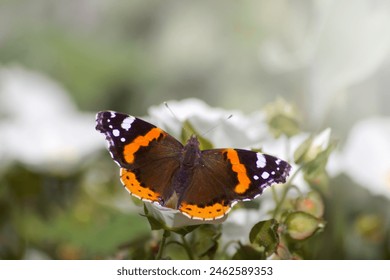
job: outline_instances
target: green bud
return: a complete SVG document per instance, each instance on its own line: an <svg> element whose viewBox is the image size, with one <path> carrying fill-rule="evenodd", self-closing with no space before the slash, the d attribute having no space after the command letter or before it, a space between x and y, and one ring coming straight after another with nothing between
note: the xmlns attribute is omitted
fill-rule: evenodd
<svg viewBox="0 0 390 280"><path fill-rule="evenodd" d="M302 240L307 238L313 235L319 228L323 227L322 223L315 217L307 213L303 212L294 212L289 215L286 220L286 224L287 232L292 239L298 240Z"/></svg>

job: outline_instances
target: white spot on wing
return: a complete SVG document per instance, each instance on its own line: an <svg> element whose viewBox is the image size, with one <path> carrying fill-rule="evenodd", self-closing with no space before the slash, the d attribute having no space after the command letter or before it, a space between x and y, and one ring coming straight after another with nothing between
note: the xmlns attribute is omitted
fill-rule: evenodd
<svg viewBox="0 0 390 280"><path fill-rule="evenodd" d="M135 120L135 118L131 116L130 116L126 118L125 118L122 123L121 126L124 129L128 131L131 127L131 125Z"/></svg>
<svg viewBox="0 0 390 280"><path fill-rule="evenodd" d="M120 131L118 129L114 129L112 132L115 137L118 137L120 135Z"/></svg>
<svg viewBox="0 0 390 280"><path fill-rule="evenodd" d="M264 168L266 164L266 159L263 154L259 153L257 153L257 159L256 164L257 168Z"/></svg>
<svg viewBox="0 0 390 280"><path fill-rule="evenodd" d="M261 175L261 176L263 179L267 179L270 175L268 172L264 171Z"/></svg>
<svg viewBox="0 0 390 280"><path fill-rule="evenodd" d="M260 178L256 175L254 175L253 178L254 180L258 180Z"/></svg>
<svg viewBox="0 0 390 280"><path fill-rule="evenodd" d="M282 160L278 159L274 162L278 165L279 165L281 161Z"/></svg>
<svg viewBox="0 0 390 280"><path fill-rule="evenodd" d="M126 139L123 137L119 140L121 140L121 142L125 142Z"/></svg>
<svg viewBox="0 0 390 280"><path fill-rule="evenodd" d="M111 112L111 118L115 118L116 116L115 112Z"/></svg>

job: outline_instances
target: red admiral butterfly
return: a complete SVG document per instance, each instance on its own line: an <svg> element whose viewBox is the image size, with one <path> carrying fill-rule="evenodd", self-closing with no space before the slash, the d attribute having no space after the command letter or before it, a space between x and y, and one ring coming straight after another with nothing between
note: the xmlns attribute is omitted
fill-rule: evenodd
<svg viewBox="0 0 390 280"><path fill-rule="evenodd" d="M174 207L192 219L211 220L221 218L229 212L231 208L237 201L253 199L261 194L266 187L274 183L284 183L289 174L291 167L287 162L273 156L247 150L230 148L220 149L200 150L197 136L192 136L185 145L161 129L147 122L129 115L111 111L103 111L96 115L96 129L105 135L111 156L120 167L120 175L122 183L129 192L140 199L166 206L174 201Z"/></svg>

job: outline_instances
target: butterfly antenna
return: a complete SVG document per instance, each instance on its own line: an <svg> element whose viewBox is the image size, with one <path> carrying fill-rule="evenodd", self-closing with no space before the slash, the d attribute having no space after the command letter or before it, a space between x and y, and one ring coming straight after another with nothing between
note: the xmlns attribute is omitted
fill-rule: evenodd
<svg viewBox="0 0 390 280"><path fill-rule="evenodd" d="M165 106L175 119L179 122L181 122L177 116L175 114L168 104L169 103L165 102L164 103Z"/></svg>
<svg viewBox="0 0 390 280"><path fill-rule="evenodd" d="M189 133L189 132L183 125L182 121L178 118L174 112L170 107L168 103L169 102L164 102L165 107L166 107L176 121L182 125L182 129L184 129L184 130L188 135Z"/></svg>
<svg viewBox="0 0 390 280"><path fill-rule="evenodd" d="M169 102L164 102L164 104L165 106L175 119L180 123L181 123L180 119L178 118L174 112L170 107L168 103ZM220 123L218 123L204 132L199 136L203 136L209 133L215 129L222 124ZM186 128L184 125L183 128L188 135L191 134ZM226 118L226 121L232 118L233 117L233 113Z"/></svg>
<svg viewBox="0 0 390 280"><path fill-rule="evenodd" d="M207 130L200 135L203 136L209 133L221 125L221 122L217 124ZM233 116L233 114L232 114L228 116L225 121L226 121L232 118Z"/></svg>

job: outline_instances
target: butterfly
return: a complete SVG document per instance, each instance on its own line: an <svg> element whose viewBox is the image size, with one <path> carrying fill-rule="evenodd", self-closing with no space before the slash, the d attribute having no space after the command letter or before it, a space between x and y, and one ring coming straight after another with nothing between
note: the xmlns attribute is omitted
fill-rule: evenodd
<svg viewBox="0 0 390 280"><path fill-rule="evenodd" d="M163 130L148 122L130 115L112 111L103 111L96 114L96 129L105 135L111 157L120 166L120 179L126 189L134 196L142 200L152 202L166 207L170 205L191 219L214 220L224 217L238 201L251 200L262 194L265 188L275 183L285 183L291 169L290 164L282 159L270 155L248 150L231 148L200 150L200 144L198 138L194 135L190 137L185 145Z"/></svg>

